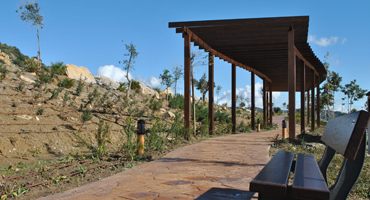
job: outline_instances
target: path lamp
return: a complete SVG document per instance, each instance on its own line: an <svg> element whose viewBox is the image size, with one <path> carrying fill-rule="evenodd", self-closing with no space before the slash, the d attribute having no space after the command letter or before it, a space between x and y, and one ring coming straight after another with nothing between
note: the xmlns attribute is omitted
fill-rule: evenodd
<svg viewBox="0 0 370 200"><path fill-rule="evenodd" d="M260 119L258 119L257 122L257 132L260 132Z"/></svg>
<svg viewBox="0 0 370 200"><path fill-rule="evenodd" d="M137 154L140 155L142 155L144 152L144 142L145 126L145 121L141 119L142 120L139 120L137 124L137 128L138 142L139 146L137 150Z"/></svg>
<svg viewBox="0 0 370 200"><path fill-rule="evenodd" d="M287 127L286 120L282 120L282 138L285 139L287 134Z"/></svg>

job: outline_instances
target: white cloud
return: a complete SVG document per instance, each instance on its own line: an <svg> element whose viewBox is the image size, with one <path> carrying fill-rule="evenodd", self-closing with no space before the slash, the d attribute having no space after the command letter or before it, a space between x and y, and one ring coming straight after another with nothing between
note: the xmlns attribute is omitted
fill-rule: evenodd
<svg viewBox="0 0 370 200"><path fill-rule="evenodd" d="M344 44L347 40L347 38L343 38L342 40L342 44Z"/></svg>
<svg viewBox="0 0 370 200"><path fill-rule="evenodd" d="M152 76L149 78L142 78L142 75L139 75L134 78L134 79L143 83L152 88L159 87L161 87L161 79L157 78L153 76Z"/></svg>
<svg viewBox="0 0 370 200"><path fill-rule="evenodd" d="M126 75L126 71L125 71L120 68L116 67L113 65L104 65L106 66L99 67L97 74L98 75L100 75L108 77L117 82L127 82ZM143 83L152 88L161 86L160 81L161 83L161 79L152 76L149 78L144 78L140 75L139 75L134 78L130 72L129 74L129 78L132 79L139 81Z"/></svg>
<svg viewBox="0 0 370 200"><path fill-rule="evenodd" d="M316 35L309 35L308 38L308 42L312 42L320 46L327 47L325 46L334 45L336 43L339 38L339 37L334 36L330 37L330 39L326 37L323 37L319 39L318 40ZM343 44L343 41L342 42Z"/></svg>
<svg viewBox="0 0 370 200"><path fill-rule="evenodd" d="M97 74L98 75L100 75L108 77L117 82L127 82L126 75L126 71L125 71L120 68L116 67L113 65L104 65L106 66L99 67ZM129 73L129 77L131 80L132 76L131 73Z"/></svg>
<svg viewBox="0 0 370 200"><path fill-rule="evenodd" d="M225 104L226 103L229 108L231 105L231 90L229 90L224 92L223 92L222 96L218 98L216 96L215 100L216 104L218 102L219 105ZM256 83L255 86L255 103L256 107L262 107L262 96L260 92L263 86L264 85L260 83ZM248 98L251 99L251 86L247 84L245 88L237 88L236 90L236 94L239 96L243 96ZM280 92L273 92L272 94L273 98L273 102L277 102L280 96ZM249 105L251 102L252 101L249 101ZM240 103L237 103L237 107L238 105Z"/></svg>

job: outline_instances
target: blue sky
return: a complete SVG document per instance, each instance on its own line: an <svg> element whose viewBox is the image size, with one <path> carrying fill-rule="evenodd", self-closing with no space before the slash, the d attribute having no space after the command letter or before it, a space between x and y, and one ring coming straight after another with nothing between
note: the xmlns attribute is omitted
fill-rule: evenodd
<svg viewBox="0 0 370 200"><path fill-rule="evenodd" d="M168 28L168 22L200 20L293 16L310 15L309 30L309 42L315 54L323 61L326 52L330 52L330 70L337 72L343 77L342 85L346 84L355 79L362 89L370 90L370 82L368 78L370 74L369 48L370 44L368 37L370 33L369 23L370 17L368 10L370 6L370 1L304 1L197 1L120 1L116 0L100 1L93 0L87 1L80 1L70 0L56 1L38 0L44 19L45 28L40 31L41 49L41 58L45 64L62 60L65 64L73 64L86 67L95 75L99 73L119 79L120 74L125 74L119 69L124 66L117 62L124 60L125 48L122 39L126 43L133 42L139 54L135 66L136 70L131 72L132 77L153 86L158 86L158 78L164 68L171 69L175 62L183 66L183 40L180 34L176 34L174 29ZM15 11L21 4L19 0L1 0L0 15L0 42L17 47L25 54L31 56L36 56L38 49L36 29L21 20ZM222 86L219 103L230 103L231 77L231 64L215 59L215 83ZM241 69L237 69L237 82L238 94L250 95L250 73ZM281 106L283 102L287 102L287 93L274 93L274 101L276 106ZM200 66L195 69L195 77L199 78L207 71L206 66ZM342 92L336 92L336 110L342 110L341 103ZM353 108L360 109L364 106L365 98L354 104ZM182 93L183 85L181 81L177 90ZM297 99L297 107L300 107L299 102L299 93L296 93ZM257 107L261 103L257 98ZM262 83L257 77L257 82Z"/></svg>

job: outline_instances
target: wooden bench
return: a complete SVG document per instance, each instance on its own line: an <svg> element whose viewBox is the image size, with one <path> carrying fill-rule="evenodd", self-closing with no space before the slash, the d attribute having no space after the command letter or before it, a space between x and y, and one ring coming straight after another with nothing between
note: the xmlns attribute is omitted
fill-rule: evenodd
<svg viewBox="0 0 370 200"><path fill-rule="evenodd" d="M315 156L308 154L297 154L296 160L294 160L294 153L280 151L273 157L250 183L250 192L258 192L258 199L320 199L324 200L329 199L346 199L361 172L365 157L366 145L366 128L370 118L370 113L364 111L360 111L331 119L328 121L321 140L326 144L326 148L320 161L316 162ZM329 164L337 152L344 156L344 160L334 185L328 188L326 172ZM292 171L294 174L293 185L288 185L289 176Z"/></svg>

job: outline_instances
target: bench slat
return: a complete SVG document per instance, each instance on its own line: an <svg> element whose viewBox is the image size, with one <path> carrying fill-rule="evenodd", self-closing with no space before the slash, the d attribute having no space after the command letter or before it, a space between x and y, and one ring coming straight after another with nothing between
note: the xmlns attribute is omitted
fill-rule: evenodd
<svg viewBox="0 0 370 200"><path fill-rule="evenodd" d="M265 166L254 179L250 182L250 191L255 192L264 193L274 195L278 195L285 196L287 192L287 183L292 163L294 157L294 153L290 152L278 151L275 155Z"/></svg>
<svg viewBox="0 0 370 200"><path fill-rule="evenodd" d="M330 196L330 192L327 186L324 178L321 173L315 158L314 155L306 154L298 154L297 156L293 182L292 189L292 194L291 192L292 197L302 198L315 199L329 199Z"/></svg>

